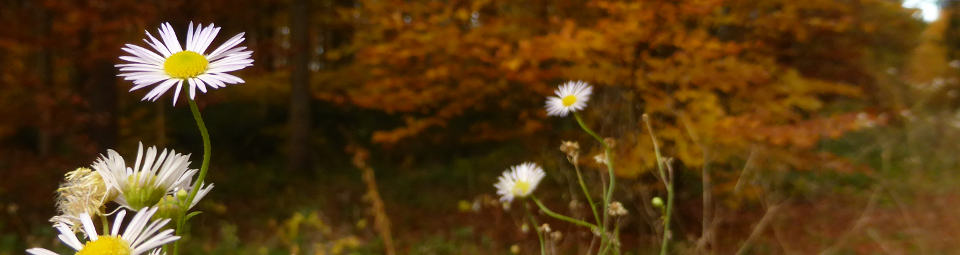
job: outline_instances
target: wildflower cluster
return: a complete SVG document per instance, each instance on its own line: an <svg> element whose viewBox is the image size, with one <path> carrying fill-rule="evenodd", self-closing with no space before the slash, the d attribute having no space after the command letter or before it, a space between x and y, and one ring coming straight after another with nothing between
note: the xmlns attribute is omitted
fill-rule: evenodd
<svg viewBox="0 0 960 255"><path fill-rule="evenodd" d="M545 175L541 167L529 162L514 166L503 173L498 182L494 185L501 200L507 205L516 198L531 199L542 213L558 220L584 227L598 239L600 244L596 249L596 254L620 254L619 228L622 221L629 213L622 203L613 200L613 192L616 186L616 180L612 150L617 142L612 138L602 138L585 124L579 113L581 110L585 109L593 91L593 87L583 81L570 81L559 86L555 91L555 95L547 98L545 106L547 115L563 117L572 114L582 130L597 141L603 152L592 157L599 167L605 168L608 177L606 182L600 182L599 203L594 203L595 196L584 180L580 167L581 144L574 141L563 141L559 147L568 161L575 169L578 183L593 217L592 221L568 216L552 211L533 195L533 191ZM537 233L540 244L541 254L546 254L562 236L560 232L552 230L548 224L538 225L536 218L527 210L527 218L530 225L538 226ZM581 203L574 199L569 202L570 211L582 209ZM672 191L669 178L665 177L670 196L672 202ZM664 227L669 227L669 215L665 215ZM657 150L658 167L664 166ZM668 210L673 203L668 203ZM664 245L661 252L666 250Z"/></svg>
<svg viewBox="0 0 960 255"><path fill-rule="evenodd" d="M200 169L190 168L190 155L152 146L145 149L141 142L132 165L118 152L110 149L93 162L89 168L79 168L68 173L57 191L58 215L50 218L60 240L75 251L77 255L125 255L178 253L179 242L188 219L199 212L190 212L215 186L204 182L209 163L210 153L209 135L194 101L197 88L205 94L208 87L214 89L245 82L240 78L227 73L252 66L252 52L239 44L244 41L243 33L237 34L212 51L207 51L221 28L211 24L205 27L191 22L186 35L186 45L181 45L171 25L165 22L158 31L160 40L147 31L145 41L153 50L127 43L123 50L131 55L119 57L126 63L116 65L120 72L119 77L133 82L132 92L150 86L154 88L141 99L154 101L175 86L172 99L175 105L184 84L188 85L190 107L203 139L204 149L203 160ZM36 255L56 255L57 253L41 248L30 248L26 252ZM129 222L123 221L128 212L135 214ZM103 230L98 232L94 220L100 221ZM175 230L166 228L172 220ZM113 216L112 228L107 216ZM83 238L76 236L78 232L83 232ZM167 249L169 243L174 245L172 250Z"/></svg>

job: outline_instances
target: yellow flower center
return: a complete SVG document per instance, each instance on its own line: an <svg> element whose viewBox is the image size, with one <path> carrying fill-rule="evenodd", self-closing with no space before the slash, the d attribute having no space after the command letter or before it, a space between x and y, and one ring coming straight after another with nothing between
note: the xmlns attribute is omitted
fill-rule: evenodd
<svg viewBox="0 0 960 255"><path fill-rule="evenodd" d="M577 102L577 97L574 95L569 95L562 98L562 104L566 107L568 107L572 105Z"/></svg>
<svg viewBox="0 0 960 255"><path fill-rule="evenodd" d="M169 56L164 63L164 71L169 75L174 78L184 79L189 78L193 78L205 72L209 63L205 56L192 51L182 51Z"/></svg>
<svg viewBox="0 0 960 255"><path fill-rule="evenodd" d="M516 181L511 191L512 191L513 195L516 196L522 196L526 195L529 190L531 185L528 182L524 181Z"/></svg>
<svg viewBox="0 0 960 255"><path fill-rule="evenodd" d="M101 236L95 241L90 241L85 244L82 249L74 255L131 255L132 250L128 242L119 237L109 236Z"/></svg>

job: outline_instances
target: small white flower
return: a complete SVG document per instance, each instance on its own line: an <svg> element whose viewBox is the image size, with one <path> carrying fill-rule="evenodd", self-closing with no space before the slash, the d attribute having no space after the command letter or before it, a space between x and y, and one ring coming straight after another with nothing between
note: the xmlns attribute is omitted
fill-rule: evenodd
<svg viewBox="0 0 960 255"><path fill-rule="evenodd" d="M157 150L155 146L148 148L145 156L142 143L138 147L137 157L133 167L127 167L123 157L113 150L108 150L107 156L102 156L91 166L103 176L104 181L111 190L115 191L118 195L114 200L122 206L134 210L156 205L164 197L168 195L175 195L180 191L190 191L194 184L192 180L198 169L187 169L190 163L188 155L179 154L172 150L168 151L164 149L157 157ZM191 208L214 187L210 184L201 187L193 201L189 202Z"/></svg>
<svg viewBox="0 0 960 255"><path fill-rule="evenodd" d="M545 177L545 173L540 166L531 162L526 162L519 165L512 166L499 177L499 181L494 185L497 190L497 194L501 196L499 201L509 203L516 197L525 197L533 192L541 180Z"/></svg>
<svg viewBox="0 0 960 255"><path fill-rule="evenodd" d="M122 49L130 54L119 58L130 63L118 64L120 76L127 80L132 80L134 84L130 91L154 85L153 89L141 99L155 101L176 84L173 100L174 106L185 81L189 86L190 99L194 99L196 88L205 94L208 87L215 89L224 87L228 84L235 84L244 83L243 79L227 73L252 66L252 52L245 47L237 45L244 41L243 33L237 34L209 53L205 53L221 28L211 24L205 28L199 23L195 28L191 21L186 36L186 47L183 49L170 23L163 23L158 31L161 40L156 39L151 33L145 31L148 38L143 40L154 50L131 44L127 44Z"/></svg>
<svg viewBox="0 0 960 255"><path fill-rule="evenodd" d="M157 208L147 208L138 212L124 229L121 234L120 230L126 212L122 210L116 215L112 227L108 235L99 235L94 224L89 216L85 214L81 217L83 230L88 240L84 244L69 227L63 224L55 223L54 226L59 232L58 238L65 244L76 250L76 255L114 254L135 255L147 253L154 254L159 253L155 249L181 238L174 235L174 231L170 229L159 231L170 221L168 219L150 221ZM29 254L38 255L60 255L49 250L41 248L33 248L26 250ZM104 229L104 234L108 231Z"/></svg>
<svg viewBox="0 0 960 255"><path fill-rule="evenodd" d="M579 81L569 81L558 88L555 92L556 96L547 97L546 106L548 115L553 116L558 116L562 117L567 115L571 112L575 112L585 108L590 96L592 93L592 87L585 82Z"/></svg>

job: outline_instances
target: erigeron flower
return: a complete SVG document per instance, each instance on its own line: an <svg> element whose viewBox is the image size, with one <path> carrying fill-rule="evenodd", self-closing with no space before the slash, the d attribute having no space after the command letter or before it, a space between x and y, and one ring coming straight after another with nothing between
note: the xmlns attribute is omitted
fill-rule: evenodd
<svg viewBox="0 0 960 255"><path fill-rule="evenodd" d="M151 217L156 212L156 208L147 208L138 212L126 226L121 234L120 230L126 211L118 211L108 236L106 228L103 230L105 235L99 235L94 224L89 216L85 214L81 217L83 231L88 239L85 243L81 241L70 228L60 223L55 223L54 226L59 232L58 238L65 244L77 251L74 255L137 255L149 252L153 255L161 253L155 249L177 240L181 237L174 235L174 231L170 229L159 231L171 220L167 219L150 221ZM33 248L26 250L28 254L39 255L60 255L49 250L41 248Z"/></svg>
<svg viewBox="0 0 960 255"><path fill-rule="evenodd" d="M173 101L175 105L184 82L189 85L190 100L194 99L196 88L205 94L208 87L215 89L231 84L245 83L243 79L227 73L252 66L252 52L243 46L238 46L244 39L244 33L240 33L231 38L212 51L205 53L221 28L211 24L205 27L198 23L195 28L191 21L187 32L185 50L181 45L170 23L163 23L158 30L160 41L149 32L145 31L148 39L143 39L153 50L127 43L122 49L131 55L123 56L119 58L129 63L118 64L120 76L127 80L132 80L134 84L130 91L136 90L150 86L155 86L141 99L155 101L176 84Z"/></svg>
<svg viewBox="0 0 960 255"><path fill-rule="evenodd" d="M541 180L545 177L545 173L541 167L534 163L530 162L526 162L519 165L512 166L499 177L499 181L494 185L497 189L497 194L500 195L500 201L508 203L512 201L516 197L525 197L531 194Z"/></svg>
<svg viewBox="0 0 960 255"><path fill-rule="evenodd" d="M103 176L104 181L111 190L116 191L118 195L114 200L122 206L134 210L138 210L144 207L157 205L164 197L191 190L194 184L192 180L198 169L188 169L189 162L189 155L179 154L172 150L164 149L158 157L156 146L148 147L145 156L142 143L138 147L137 158L132 168L127 166L122 156L114 150L108 150L107 156L102 156L93 164L93 168ZM192 207L213 188L212 184L202 185L193 200L189 202L189 207Z"/></svg>
<svg viewBox="0 0 960 255"><path fill-rule="evenodd" d="M558 88L555 92L556 96L547 97L546 108L548 115L561 117L566 116L571 112L575 112L585 108L590 96L592 93L592 88L588 83L580 81L569 81Z"/></svg>
<svg viewBox="0 0 960 255"><path fill-rule="evenodd" d="M100 174L90 169L81 167L66 174L63 182L57 190L56 206L60 214L51 218L51 222L61 222L70 227L75 232L80 231L81 219L81 215L98 215L102 213L101 208L107 202L116 194L113 192L109 192L108 188Z"/></svg>

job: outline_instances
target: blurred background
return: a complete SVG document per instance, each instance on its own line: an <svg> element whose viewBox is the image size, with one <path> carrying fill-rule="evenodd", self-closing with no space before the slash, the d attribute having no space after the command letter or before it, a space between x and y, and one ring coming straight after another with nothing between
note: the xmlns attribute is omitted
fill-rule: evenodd
<svg viewBox="0 0 960 255"><path fill-rule="evenodd" d="M185 101L173 106L169 94L156 102L139 102L145 91L127 92L132 84L116 77L124 43L143 45L144 30L155 32L161 22L171 22L183 41L188 22L214 23L223 28L214 45L239 32L246 32L245 45L254 51L254 66L235 73L247 82L197 96L211 134L213 147L210 176L217 188L198 206L204 213L193 220L189 254L536 254L537 237L522 226L521 211L501 208L492 185L503 169L526 160L541 163L549 175L536 192L554 210L581 217L589 215L567 203L579 197L572 168L558 148L562 140L579 141L588 182L598 183L603 170L592 159L602 150L569 118L547 117L543 105L558 84L572 79L593 83L595 92L583 114L588 125L616 142L618 189L615 198L627 206L621 242L626 254L654 254L660 239L659 213L649 201L666 193L652 173L655 154L640 115L649 114L664 154L675 159L677 200L672 248L676 254L950 254L960 250L960 193L957 187L960 167L960 0L838 0L448 1L291 0L287 1L94 1L0 0L0 254L22 254L25 248L40 246L65 250L47 221L54 213L55 190L66 172L89 164L111 147L132 158L138 142L192 153L193 167L200 167L201 141ZM591 234L564 223L551 222L565 237L556 243L560 254L582 254L588 247Z"/></svg>

